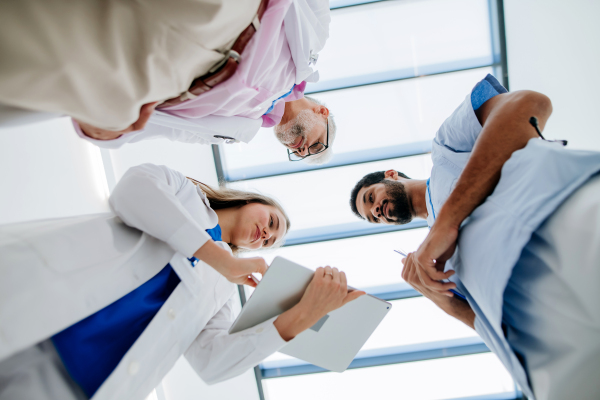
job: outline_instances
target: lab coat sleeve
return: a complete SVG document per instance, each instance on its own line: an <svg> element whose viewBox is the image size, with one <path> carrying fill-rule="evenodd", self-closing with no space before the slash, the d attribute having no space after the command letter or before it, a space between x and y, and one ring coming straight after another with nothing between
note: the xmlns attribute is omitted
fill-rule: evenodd
<svg viewBox="0 0 600 400"><path fill-rule="evenodd" d="M210 237L205 230L216 226L218 219L214 211L210 209L195 185L182 174L166 167L149 164L145 164L129 169L116 186L109 200L110 205L115 214L121 218L125 224L136 228L167 243L174 249L187 257L191 257Z"/></svg>
<svg viewBox="0 0 600 400"><path fill-rule="evenodd" d="M196 372L207 384L212 384L232 378L241 374L254 367L270 355L282 348L286 343L279 334L273 323L276 317L248 329L232 334L228 334L228 330L232 324L234 317L232 307L234 299L230 298L228 302L215 314L185 353L185 357Z"/></svg>
<svg viewBox="0 0 600 400"><path fill-rule="evenodd" d="M231 138L246 143L253 139L261 127L262 118L254 119L238 116L227 116L209 115L202 118L185 118L172 115L159 111L155 111L143 130L126 133L118 138L111 140L97 140L85 135L76 121L72 120L75 133L81 138L101 148L116 149L128 143L134 143L145 140L165 138L174 141L187 143L210 144L218 144L226 141L222 137Z"/></svg>

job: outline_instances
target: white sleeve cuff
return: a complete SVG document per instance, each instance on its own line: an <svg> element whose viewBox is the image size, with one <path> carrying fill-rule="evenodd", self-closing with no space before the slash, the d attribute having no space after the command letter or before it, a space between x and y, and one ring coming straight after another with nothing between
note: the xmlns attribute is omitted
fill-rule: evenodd
<svg viewBox="0 0 600 400"><path fill-rule="evenodd" d="M75 131L78 136L83 139L101 148L113 149L117 149L121 147L125 144L129 142L131 137L136 135L141 131L137 131L126 133L115 139L109 140L98 140L90 137L85 134L76 120L72 118L72 124Z"/></svg>
<svg viewBox="0 0 600 400"><path fill-rule="evenodd" d="M287 343L280 335L273 322L279 317L276 316L247 330L257 335L255 344L257 349L267 356L279 350L287 344Z"/></svg>
<svg viewBox="0 0 600 400"><path fill-rule="evenodd" d="M198 224L194 221L187 221L166 241L172 248L187 257L192 257L207 241L211 239L210 235Z"/></svg>

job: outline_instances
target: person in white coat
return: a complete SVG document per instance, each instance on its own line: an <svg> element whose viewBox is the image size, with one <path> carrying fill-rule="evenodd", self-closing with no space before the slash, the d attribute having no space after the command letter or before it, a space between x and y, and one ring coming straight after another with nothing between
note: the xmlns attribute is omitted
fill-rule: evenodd
<svg viewBox="0 0 600 400"><path fill-rule="evenodd" d="M120 180L109 200L114 213L2 226L0 230L0 399L34 398L39 399L144 399L183 354L202 379L210 384L231 378L253 367L329 312L365 293L360 291L348 292L345 274L331 267L318 268L301 301L287 312L247 330L231 335L227 332L234 319L232 308L236 292L235 283L255 285L249 275L254 272L266 273L267 266L262 258L235 258L232 252L280 245L289 227L289 221L279 204L264 196L227 189L213 189L166 167L147 164L130 169Z"/></svg>

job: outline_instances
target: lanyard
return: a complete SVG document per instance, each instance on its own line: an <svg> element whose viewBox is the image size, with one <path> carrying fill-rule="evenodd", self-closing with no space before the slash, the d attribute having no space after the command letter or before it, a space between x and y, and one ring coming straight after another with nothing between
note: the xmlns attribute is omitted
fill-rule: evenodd
<svg viewBox="0 0 600 400"><path fill-rule="evenodd" d="M427 193L429 201L433 216L435 222L436 217L434 208L432 202L431 198L430 185L430 177L427 181Z"/></svg>

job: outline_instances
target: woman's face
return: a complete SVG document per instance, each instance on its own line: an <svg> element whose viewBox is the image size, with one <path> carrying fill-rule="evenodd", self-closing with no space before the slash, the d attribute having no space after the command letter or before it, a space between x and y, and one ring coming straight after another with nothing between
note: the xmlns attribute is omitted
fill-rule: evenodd
<svg viewBox="0 0 600 400"><path fill-rule="evenodd" d="M265 247L270 247L282 240L286 232L286 220L282 213L276 207L255 203L249 203L240 208L238 216L238 220L231 234L231 243L239 247L256 250Z"/></svg>

